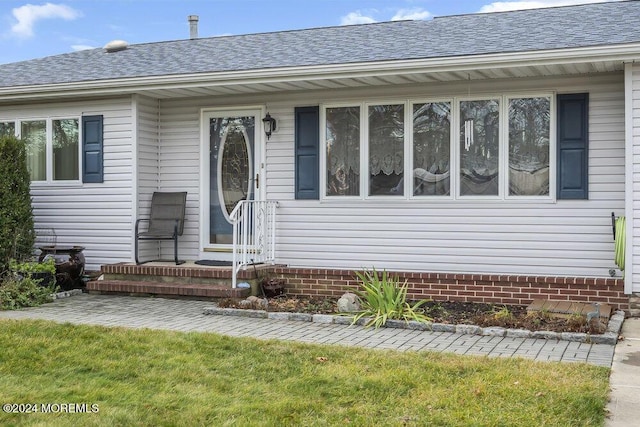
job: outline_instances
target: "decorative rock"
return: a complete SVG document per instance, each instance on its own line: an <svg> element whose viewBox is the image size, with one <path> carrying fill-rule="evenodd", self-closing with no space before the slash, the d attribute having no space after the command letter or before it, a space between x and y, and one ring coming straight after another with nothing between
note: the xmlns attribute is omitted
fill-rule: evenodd
<svg viewBox="0 0 640 427"><path fill-rule="evenodd" d="M241 301L237 304L241 307L248 307L252 306L252 302L247 299Z"/></svg>
<svg viewBox="0 0 640 427"><path fill-rule="evenodd" d="M346 313L351 313L360 311L360 304L358 298L354 293L347 292L338 299L337 304L337 308L339 312Z"/></svg>
<svg viewBox="0 0 640 427"><path fill-rule="evenodd" d="M460 334L479 335L482 333L482 328L478 327L480 326L472 325L461 324L455 326L455 332Z"/></svg>
<svg viewBox="0 0 640 427"><path fill-rule="evenodd" d="M268 301L266 298L264 299L259 298L255 296L249 296L244 300L239 303L242 304L246 301L247 302L245 306L252 305L256 305L256 306L265 308L268 307Z"/></svg>
<svg viewBox="0 0 640 427"><path fill-rule="evenodd" d="M506 334L506 329L501 327L487 327L482 330L482 335L485 336L489 336L504 337Z"/></svg>

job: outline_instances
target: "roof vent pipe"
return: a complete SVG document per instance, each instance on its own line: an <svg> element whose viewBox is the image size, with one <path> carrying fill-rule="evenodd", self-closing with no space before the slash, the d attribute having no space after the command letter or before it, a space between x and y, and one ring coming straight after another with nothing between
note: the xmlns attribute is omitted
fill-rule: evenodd
<svg viewBox="0 0 640 427"><path fill-rule="evenodd" d="M194 39L198 38L198 23L199 19L198 15L190 15L188 16L188 20L190 27L190 39Z"/></svg>

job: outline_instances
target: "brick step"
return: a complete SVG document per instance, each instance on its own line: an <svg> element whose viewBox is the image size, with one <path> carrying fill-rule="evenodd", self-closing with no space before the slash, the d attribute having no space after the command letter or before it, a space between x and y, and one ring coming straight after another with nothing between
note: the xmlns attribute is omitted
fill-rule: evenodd
<svg viewBox="0 0 640 427"><path fill-rule="evenodd" d="M169 283L165 282L136 281L118 280L95 280L87 283L86 290L90 293L116 294L168 296L175 297L185 297L206 299L227 298L245 298L251 294L251 289L247 288L231 288L231 286L220 285L198 284Z"/></svg>
<svg viewBox="0 0 640 427"><path fill-rule="evenodd" d="M177 266L173 265L151 263L139 265L128 263L118 263L120 264L102 265L101 272L105 280L116 281L146 282L217 285L230 287L233 273L231 267L205 267L189 263ZM258 266L245 269L238 272L238 282L243 281L253 283L273 267L269 265L258 265Z"/></svg>

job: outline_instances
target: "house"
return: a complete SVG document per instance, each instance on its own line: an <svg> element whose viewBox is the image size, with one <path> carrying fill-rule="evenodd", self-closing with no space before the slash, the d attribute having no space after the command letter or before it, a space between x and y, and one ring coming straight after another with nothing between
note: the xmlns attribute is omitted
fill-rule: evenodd
<svg viewBox="0 0 640 427"><path fill-rule="evenodd" d="M353 279L353 270L373 267L399 273L410 281L412 295L524 304L536 296L603 302L627 308L630 295L640 289L640 1L623 1L509 12L441 17L428 21L404 21L130 45L116 41L105 47L0 66L0 132L14 132L28 142L36 229L54 228L60 243L84 246L88 269L134 260L134 220L147 213L153 191L187 191L186 229L179 241L180 255L188 259L232 259L231 214L239 200L276 202L274 274L286 278L292 291L304 294L339 294ZM625 273L616 268L610 213L627 218ZM149 242L142 249L142 256L171 258L171 247ZM274 127L267 136L263 125Z"/></svg>

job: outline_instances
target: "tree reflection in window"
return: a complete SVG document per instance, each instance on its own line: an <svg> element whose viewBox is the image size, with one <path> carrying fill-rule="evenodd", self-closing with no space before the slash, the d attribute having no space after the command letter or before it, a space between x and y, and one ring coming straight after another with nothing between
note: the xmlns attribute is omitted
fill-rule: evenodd
<svg viewBox="0 0 640 427"><path fill-rule="evenodd" d="M0 122L0 137L9 136L15 136L15 122Z"/></svg>
<svg viewBox="0 0 640 427"><path fill-rule="evenodd" d="M79 180L79 123L78 119L52 120L53 136L53 180Z"/></svg>
<svg viewBox="0 0 640 427"><path fill-rule="evenodd" d="M413 195L450 195L450 154L451 122L451 102L435 102L433 103L413 104Z"/></svg>
<svg viewBox="0 0 640 427"><path fill-rule="evenodd" d="M500 106L498 100L460 101L460 196L495 196L499 195L499 114Z"/></svg>
<svg viewBox="0 0 640 427"><path fill-rule="evenodd" d="M550 144L550 100L547 96L537 98L522 98L509 100L509 195L518 196L528 196L549 195L549 166Z"/></svg>
<svg viewBox="0 0 640 427"><path fill-rule="evenodd" d="M351 107L326 108L326 141L327 175L326 192L327 196L356 196L360 194L359 188L360 174L360 107L355 106Z"/></svg>
<svg viewBox="0 0 640 427"><path fill-rule="evenodd" d="M404 104L398 105L378 105L370 106L368 111L369 123L369 195L404 195L403 181L404 177Z"/></svg>
<svg viewBox="0 0 640 427"><path fill-rule="evenodd" d="M26 142L27 162L30 175L31 181L46 181L46 121L42 120L36 121L21 121L21 139Z"/></svg>

